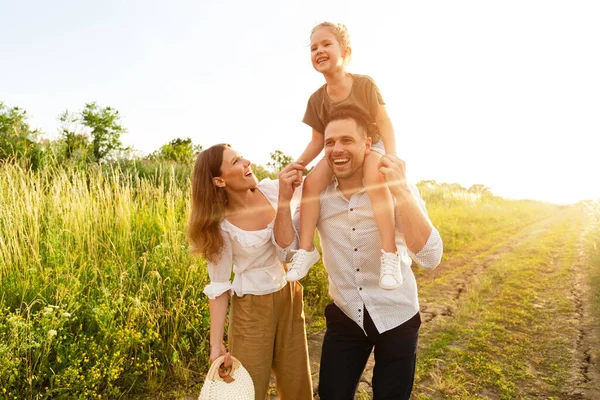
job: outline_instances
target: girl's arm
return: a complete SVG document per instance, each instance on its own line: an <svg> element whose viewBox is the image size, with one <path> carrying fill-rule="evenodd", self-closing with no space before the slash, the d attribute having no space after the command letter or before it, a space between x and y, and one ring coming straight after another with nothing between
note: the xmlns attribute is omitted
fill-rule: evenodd
<svg viewBox="0 0 600 400"><path fill-rule="evenodd" d="M304 166L306 166L318 156L323 149L324 145L324 137L322 133L317 131L313 127L312 132L312 138L311 140L302 154L298 159L298 162Z"/></svg>
<svg viewBox="0 0 600 400"><path fill-rule="evenodd" d="M226 349L223 342L224 330L229 300L229 293L226 292L212 300L209 300L210 324L210 363L220 356L226 354Z"/></svg>
<svg viewBox="0 0 600 400"><path fill-rule="evenodd" d="M385 107L385 105L381 104L378 111L376 118L376 123L378 128L380 132L381 138L384 144L386 153L396 155L396 142L393 127L389 116Z"/></svg>

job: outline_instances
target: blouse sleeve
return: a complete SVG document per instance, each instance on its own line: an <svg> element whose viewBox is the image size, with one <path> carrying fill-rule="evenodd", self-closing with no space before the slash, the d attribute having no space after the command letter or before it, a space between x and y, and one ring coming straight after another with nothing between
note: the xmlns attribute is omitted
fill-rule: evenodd
<svg viewBox="0 0 600 400"><path fill-rule="evenodd" d="M231 240L227 234L223 234L224 244L220 258L215 262L208 261L208 272L210 280L210 284L205 287L203 292L212 300L224 293L231 290L232 286L230 280L233 268Z"/></svg>

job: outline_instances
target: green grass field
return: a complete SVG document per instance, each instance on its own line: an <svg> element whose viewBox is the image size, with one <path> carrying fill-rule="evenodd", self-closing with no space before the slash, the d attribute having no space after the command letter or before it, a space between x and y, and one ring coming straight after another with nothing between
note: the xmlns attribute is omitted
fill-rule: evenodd
<svg viewBox="0 0 600 400"><path fill-rule="evenodd" d="M149 398L158 396L175 398L201 380L207 366L208 304L202 291L207 279L204 261L189 255L185 236L189 191L188 178L167 166L145 176L116 168L92 168L46 167L34 173L12 164L1 164L0 183L0 399ZM511 201L441 185L420 185L434 224L438 227L446 245L443 266L429 273L416 270L424 319L415 389L415 398L560 398L577 386L585 396L586 383L577 369L580 346L597 340L600 309L600 210L597 204L563 207L532 201ZM319 263L305 280L305 307L312 333L323 329L322 310L328 300L325 269ZM590 347L588 373L592 382L600 347Z"/></svg>

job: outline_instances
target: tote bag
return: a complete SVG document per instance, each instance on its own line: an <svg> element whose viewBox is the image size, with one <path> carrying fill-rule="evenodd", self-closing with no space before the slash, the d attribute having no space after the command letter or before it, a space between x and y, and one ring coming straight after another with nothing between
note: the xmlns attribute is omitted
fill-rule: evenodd
<svg viewBox="0 0 600 400"><path fill-rule="evenodd" d="M219 356L212 364L208 372L203 386L200 393L199 400L255 400L255 393L252 379L247 371L236 358L231 357L232 365L226 378L221 378L218 373L220 367L224 360L225 356Z"/></svg>

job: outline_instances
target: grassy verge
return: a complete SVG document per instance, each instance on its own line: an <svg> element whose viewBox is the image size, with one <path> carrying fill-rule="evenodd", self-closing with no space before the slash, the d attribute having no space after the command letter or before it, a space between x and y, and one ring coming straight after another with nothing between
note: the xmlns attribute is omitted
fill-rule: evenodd
<svg viewBox="0 0 600 400"><path fill-rule="evenodd" d="M469 287L453 317L424 333L418 367L415 390L418 398L511 398L534 397L557 398L566 391L573 361L573 347L578 333L573 319L574 305L571 296L570 276L576 256L575 251L581 227L581 220L576 213L570 212L546 230L541 229L524 239L518 246L502 255L484 270Z"/></svg>

